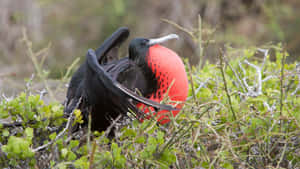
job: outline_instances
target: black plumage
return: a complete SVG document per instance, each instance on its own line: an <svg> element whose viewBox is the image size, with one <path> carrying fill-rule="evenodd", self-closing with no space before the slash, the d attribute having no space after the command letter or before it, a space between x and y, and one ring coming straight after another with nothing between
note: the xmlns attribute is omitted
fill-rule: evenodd
<svg viewBox="0 0 300 169"><path fill-rule="evenodd" d="M136 103L143 103L156 109L175 110L173 107L166 105L160 104L139 95L134 92L137 88L143 96L147 96L156 90L158 85L153 73L147 65L145 60L149 46L145 44L148 39L135 39L130 43L129 50L129 56L118 60L117 57L117 48L129 37L129 30L126 28L120 28L107 39L103 43L96 51L89 49L86 56L86 60L74 74L70 82L67 94L67 99L65 111L68 115L72 112L81 97L81 102L78 107L83 113L86 122L89 111L92 116L92 129L103 131L110 125L112 119L116 118L119 114L126 115L129 109L138 117L142 117L143 113L139 112Z"/></svg>

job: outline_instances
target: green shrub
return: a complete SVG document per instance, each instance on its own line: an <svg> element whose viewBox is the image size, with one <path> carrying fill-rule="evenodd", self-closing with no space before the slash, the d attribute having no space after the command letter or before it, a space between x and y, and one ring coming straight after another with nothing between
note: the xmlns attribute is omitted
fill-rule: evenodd
<svg viewBox="0 0 300 169"><path fill-rule="evenodd" d="M236 49L229 49L220 57L220 61L217 65L206 63L203 68L195 67L188 71L193 80L190 84L190 92L189 97L182 111L169 124L161 126L157 125L154 119L146 120L141 124L137 119L126 123L116 123L116 137L110 140L106 136L108 132L90 132L86 127L74 133L70 132L66 126L68 119L63 118L63 106L57 103L44 104L39 95L31 95L24 93L13 99L2 99L0 106L0 118L10 118L15 122L21 122L19 126L6 126L2 125L0 129L1 133L0 138L1 146L0 167L23 168L35 167L40 168L67 168L71 166L78 168L151 168L196 168L273 168L277 167L288 168L300 167L300 138L300 98L299 67L294 63L285 63L284 60L286 55L279 46L270 46L269 48L275 51L276 62L271 62L266 51L255 49L245 49L242 56L236 56ZM75 119L71 124L82 123L81 111L75 110ZM38 148L44 145L48 145L43 148ZM66 127L66 132L62 132Z"/></svg>

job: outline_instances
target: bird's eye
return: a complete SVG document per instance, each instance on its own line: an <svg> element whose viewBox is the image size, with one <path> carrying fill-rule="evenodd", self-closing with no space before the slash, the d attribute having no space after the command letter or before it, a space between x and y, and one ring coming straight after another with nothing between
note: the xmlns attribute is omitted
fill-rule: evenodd
<svg viewBox="0 0 300 169"><path fill-rule="evenodd" d="M141 44L142 46L146 46L148 42L149 41L145 39L143 40L142 40Z"/></svg>

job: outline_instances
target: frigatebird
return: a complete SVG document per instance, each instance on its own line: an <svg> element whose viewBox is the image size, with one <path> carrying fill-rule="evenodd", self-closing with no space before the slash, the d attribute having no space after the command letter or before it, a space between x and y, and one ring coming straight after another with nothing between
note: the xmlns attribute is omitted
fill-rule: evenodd
<svg viewBox="0 0 300 169"><path fill-rule="evenodd" d="M81 98L81 102L78 108L82 111L86 121L88 112L92 114L92 129L103 131L111 124L111 119L116 118L119 114L125 115L129 112L133 112L139 118L143 118L143 112L138 108L146 105L154 108L156 112L168 112L172 111L173 115L177 114L181 105L177 105L176 108L169 105L159 103L167 92L169 85L174 82L167 95L176 101L185 101L188 91L188 83L183 63L178 55L169 49L163 47L158 44L171 39L177 38L177 35L173 34L160 38L156 39L136 38L131 41L129 47L129 56L121 59L116 59L117 54L116 49L129 37L129 32L128 28L121 27L107 39L103 43L96 51L89 49L86 56L86 60L74 74L70 82L67 94L67 105L65 109L65 113L71 113ZM164 122L168 121L167 117L163 116ZM138 91L141 95L135 93Z"/></svg>

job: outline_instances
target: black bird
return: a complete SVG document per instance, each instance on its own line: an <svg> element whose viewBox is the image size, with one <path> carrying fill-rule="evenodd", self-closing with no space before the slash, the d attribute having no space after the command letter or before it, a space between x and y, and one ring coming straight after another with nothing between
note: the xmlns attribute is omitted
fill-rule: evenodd
<svg viewBox="0 0 300 169"><path fill-rule="evenodd" d="M67 94L67 100L65 110L67 114L71 113L81 98L81 102L78 107L83 113L86 122L89 111L92 116L92 129L101 131L106 130L111 123L111 119L115 119L120 114L125 115L131 110L139 119L144 115L136 106L137 103L142 103L158 110L177 110L171 106L158 103L154 101L141 96L134 92L137 88L143 96L147 96L156 91L158 87L158 83L154 73L152 71L147 65L146 56L148 48L152 45L147 39L135 39L130 43L129 50L129 57L125 57L119 60L115 59L117 58L116 49L126 40L129 35L129 30L126 28L120 28L107 39L103 43L96 51L89 49L86 56L86 60L74 74L70 82Z"/></svg>

